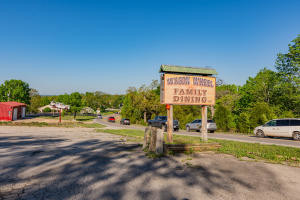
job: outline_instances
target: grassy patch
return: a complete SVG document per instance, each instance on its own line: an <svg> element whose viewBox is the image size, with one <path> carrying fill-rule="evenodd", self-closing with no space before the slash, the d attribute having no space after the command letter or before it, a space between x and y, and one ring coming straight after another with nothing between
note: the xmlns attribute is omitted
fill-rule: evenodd
<svg viewBox="0 0 300 200"><path fill-rule="evenodd" d="M252 131L251 133L247 133L235 132L228 132L219 130L216 132L215 133L219 134L217 133L221 134L225 134L240 135L253 135Z"/></svg>
<svg viewBox="0 0 300 200"><path fill-rule="evenodd" d="M79 126L87 128L103 128L106 126L101 124L95 123L79 123L78 122Z"/></svg>
<svg viewBox="0 0 300 200"><path fill-rule="evenodd" d="M132 137L138 139L135 141L143 141L144 135L144 131L131 129L103 129L101 130L96 130L99 132L109 133L122 136L126 136L127 138L127 136Z"/></svg>
<svg viewBox="0 0 300 200"><path fill-rule="evenodd" d="M236 156L237 158L246 157L258 160L263 160L275 163L280 163L284 164L287 163L291 165L299 166L300 164L300 148L287 147L275 145L266 145L255 143L249 143L232 141L212 139L210 140L221 144L221 148L217 150L218 152L223 153L230 154Z"/></svg>
<svg viewBox="0 0 300 200"><path fill-rule="evenodd" d="M214 143L218 143L222 146L214 151L218 153L230 154L238 158L246 157L257 160L261 160L269 162L276 163L287 164L293 166L300 166L300 148L287 147L275 145L266 145L255 143L250 143L233 141L214 139L209 139L208 142ZM115 129L111 129L107 130L98 130L96 131L109 133L124 136L129 136L135 138L139 142L143 141L144 131L140 130L122 129L121 130ZM186 136L178 135L173 135L173 144L198 144L202 142L199 137Z"/></svg>
<svg viewBox="0 0 300 200"><path fill-rule="evenodd" d="M58 127L73 128L77 127L92 128L102 128L106 126L100 124L94 123L88 124L81 122L68 122L56 123L38 122L18 122L16 123L12 122L0 122L0 126L25 126L42 127Z"/></svg>
<svg viewBox="0 0 300 200"><path fill-rule="evenodd" d="M97 117L91 116L76 116L76 121L90 121L96 118ZM60 118L56 116L52 117L54 116L41 116L36 118L52 119L56 119L58 121L59 119ZM72 115L64 115L66 116L62 116L62 120L73 120L74 118L74 116Z"/></svg>

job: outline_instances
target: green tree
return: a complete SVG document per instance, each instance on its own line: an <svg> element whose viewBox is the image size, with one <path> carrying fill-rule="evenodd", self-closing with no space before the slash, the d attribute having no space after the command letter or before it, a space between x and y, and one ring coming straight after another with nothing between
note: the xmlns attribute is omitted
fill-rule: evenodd
<svg viewBox="0 0 300 200"><path fill-rule="evenodd" d="M229 109L225 106L221 104L220 104L216 106L216 109L214 119L216 123L218 128L225 131L229 131L230 129L234 128L234 122L232 114Z"/></svg>
<svg viewBox="0 0 300 200"><path fill-rule="evenodd" d="M248 112L242 112L236 120L237 121L236 123L237 127L237 131L243 133L249 133L251 132L250 121L250 116Z"/></svg>
<svg viewBox="0 0 300 200"><path fill-rule="evenodd" d="M38 108L42 106L42 99L37 90L35 89L31 89L30 92L30 106L28 108L31 113L35 113L39 112Z"/></svg>
<svg viewBox="0 0 300 200"><path fill-rule="evenodd" d="M74 115L74 121L76 118L76 116L79 111L80 113L80 111L82 107L82 96L79 92L75 92L70 94L68 99L67 104L70 105L70 109L71 111Z"/></svg>
<svg viewBox="0 0 300 200"><path fill-rule="evenodd" d="M276 116L273 109L265 102L257 102L254 106L250 111L250 128L253 129L258 126L261 125L265 124L268 121L272 119L276 118Z"/></svg>
<svg viewBox="0 0 300 200"><path fill-rule="evenodd" d="M300 116L300 35L294 40L289 45L289 49L287 54L279 53L275 65L278 72L278 75L281 80L280 84L278 86L277 103L282 104L281 108L284 112L287 110L291 110L295 116Z"/></svg>
<svg viewBox="0 0 300 200"><path fill-rule="evenodd" d="M1 84L0 89L0 101L14 101L23 103L28 104L30 104L30 91L29 84L20 80L16 80L12 79L13 80L8 80L3 83L5 84Z"/></svg>

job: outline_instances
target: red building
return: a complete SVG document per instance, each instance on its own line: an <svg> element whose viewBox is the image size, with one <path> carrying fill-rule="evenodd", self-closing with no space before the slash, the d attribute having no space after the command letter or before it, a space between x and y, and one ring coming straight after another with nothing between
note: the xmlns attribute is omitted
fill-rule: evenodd
<svg viewBox="0 0 300 200"><path fill-rule="evenodd" d="M17 102L0 102L0 121L13 121L19 119L21 119L25 117L26 109L26 104Z"/></svg>

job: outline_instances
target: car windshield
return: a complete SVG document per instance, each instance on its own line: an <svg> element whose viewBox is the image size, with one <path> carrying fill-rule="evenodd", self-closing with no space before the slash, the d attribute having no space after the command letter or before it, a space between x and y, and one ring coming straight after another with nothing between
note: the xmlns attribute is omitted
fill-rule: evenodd
<svg viewBox="0 0 300 200"><path fill-rule="evenodd" d="M276 125L276 121L274 120L268 122L264 125L267 126L275 126Z"/></svg>

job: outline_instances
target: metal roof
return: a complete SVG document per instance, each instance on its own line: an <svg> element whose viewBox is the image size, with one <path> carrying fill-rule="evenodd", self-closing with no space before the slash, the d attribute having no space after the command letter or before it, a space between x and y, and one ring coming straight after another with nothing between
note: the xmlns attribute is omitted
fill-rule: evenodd
<svg viewBox="0 0 300 200"><path fill-rule="evenodd" d="M22 106L26 106L26 104L17 102L15 102L9 101L11 102L0 102L0 105L11 106L11 107Z"/></svg>
<svg viewBox="0 0 300 200"><path fill-rule="evenodd" d="M205 68L201 67L189 67L185 66L167 65L161 65L159 73L177 73L194 74L212 75L216 75L218 74L215 69L206 67Z"/></svg>

